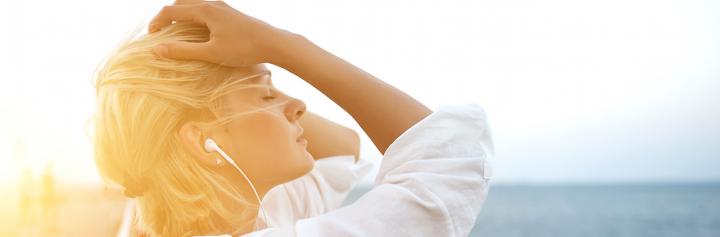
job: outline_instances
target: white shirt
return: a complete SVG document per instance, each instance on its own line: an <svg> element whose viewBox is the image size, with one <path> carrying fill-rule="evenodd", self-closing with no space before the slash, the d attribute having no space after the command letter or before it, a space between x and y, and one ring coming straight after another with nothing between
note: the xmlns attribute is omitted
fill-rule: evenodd
<svg viewBox="0 0 720 237"><path fill-rule="evenodd" d="M468 236L473 227L477 216L487 196L491 171L487 160L495 154L490 131L484 109L479 104L470 103L461 105L444 105L400 135L386 150L373 188L353 203L343 207L338 208L359 179L369 171L369 163L361 159L355 164L351 155L320 159L309 174L270 190L262 202L268 216L267 228L246 234L241 237L279 237L354 236L358 237L373 236Z"/></svg>
<svg viewBox="0 0 720 237"><path fill-rule="evenodd" d="M265 210L269 220L265 220L261 212L257 215L258 221L266 227L275 227L291 225L298 220L323 214L340 207L350 191L354 188L358 181L367 175L372 167L372 163L360 158L356 164L354 155L338 155L323 158L316 160L313 168L308 174L284 184L270 189L263 198L262 205Z"/></svg>

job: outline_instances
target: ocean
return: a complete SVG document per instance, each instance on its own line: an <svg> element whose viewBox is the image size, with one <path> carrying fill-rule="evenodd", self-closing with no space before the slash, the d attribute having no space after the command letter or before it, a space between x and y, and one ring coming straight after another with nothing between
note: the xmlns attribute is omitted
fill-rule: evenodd
<svg viewBox="0 0 720 237"><path fill-rule="evenodd" d="M697 183L693 184L607 184L577 185L495 185L491 186L488 197L469 236L477 237L486 236L519 237L527 236L538 237L579 236L595 237L622 236L645 236L662 237L666 236L699 237L720 237L720 183ZM350 194L345 204L352 203L371 187L357 187Z"/></svg>

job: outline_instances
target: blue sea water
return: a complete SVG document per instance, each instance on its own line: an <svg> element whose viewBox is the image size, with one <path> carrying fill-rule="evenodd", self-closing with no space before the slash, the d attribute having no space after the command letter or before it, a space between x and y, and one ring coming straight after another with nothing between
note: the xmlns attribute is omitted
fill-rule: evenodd
<svg viewBox="0 0 720 237"><path fill-rule="evenodd" d="M720 183L699 184L644 184L570 185L518 186L491 186L488 198L480 213L470 236L491 236L514 237L529 236L540 237L575 236L601 237L614 236L651 236L655 237L674 236L691 237L695 236L720 237ZM369 190L369 186L354 189L345 203L351 203Z"/></svg>

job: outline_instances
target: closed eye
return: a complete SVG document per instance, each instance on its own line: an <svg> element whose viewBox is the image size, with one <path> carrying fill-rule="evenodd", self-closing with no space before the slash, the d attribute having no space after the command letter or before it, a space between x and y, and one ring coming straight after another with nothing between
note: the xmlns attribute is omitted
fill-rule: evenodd
<svg viewBox="0 0 720 237"><path fill-rule="evenodd" d="M277 97L271 96L267 96L263 97L263 100L267 100L266 101L275 99Z"/></svg>
<svg viewBox="0 0 720 237"><path fill-rule="evenodd" d="M273 97L271 91L273 91L269 89L266 96L262 97L263 100L268 101L276 99L276 98L274 95Z"/></svg>

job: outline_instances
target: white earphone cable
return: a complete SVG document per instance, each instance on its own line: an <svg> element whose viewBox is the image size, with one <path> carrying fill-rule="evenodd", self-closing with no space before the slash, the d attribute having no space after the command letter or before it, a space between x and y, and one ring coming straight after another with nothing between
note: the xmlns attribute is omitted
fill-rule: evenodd
<svg viewBox="0 0 720 237"><path fill-rule="evenodd" d="M217 152L229 163L237 170L239 171L248 182L250 185L255 195L264 218L265 222L267 222L268 221L267 216L263 207L261 201L257 192L254 186L250 180L246 175L232 159L221 149L216 145L214 147ZM256 228L258 222L256 220Z"/></svg>

